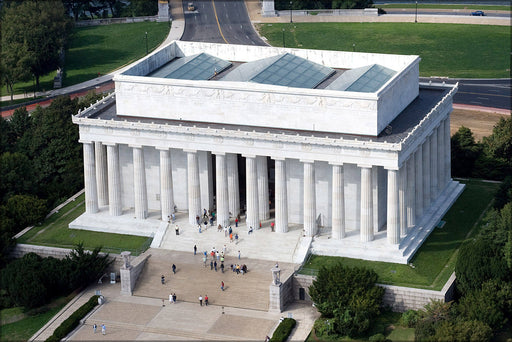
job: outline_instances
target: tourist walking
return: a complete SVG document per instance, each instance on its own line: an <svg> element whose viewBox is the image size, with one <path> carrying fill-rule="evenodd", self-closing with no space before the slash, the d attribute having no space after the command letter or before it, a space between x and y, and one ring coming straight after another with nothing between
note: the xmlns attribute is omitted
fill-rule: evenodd
<svg viewBox="0 0 512 342"><path fill-rule="evenodd" d="M97 329L97 325L95 324L93 324L93 332L96 333Z"/></svg>
<svg viewBox="0 0 512 342"><path fill-rule="evenodd" d="M179 235L179 228L177 224L175 227L175 231L176 235Z"/></svg>
<svg viewBox="0 0 512 342"><path fill-rule="evenodd" d="M224 283L225 282L221 281L221 290L224 291Z"/></svg>
<svg viewBox="0 0 512 342"><path fill-rule="evenodd" d="M173 274L177 273L176 272L176 265L174 264L173 263L172 268Z"/></svg>
<svg viewBox="0 0 512 342"><path fill-rule="evenodd" d="M195 244L193 248L194 251L194 255L196 255L197 251L197 247Z"/></svg>
<svg viewBox="0 0 512 342"><path fill-rule="evenodd" d="M163 275L161 275L161 283L164 284L165 284L165 276Z"/></svg>
<svg viewBox="0 0 512 342"><path fill-rule="evenodd" d="M201 295L198 297L200 305L201 307L203 304L203 298Z"/></svg>
<svg viewBox="0 0 512 342"><path fill-rule="evenodd" d="M238 222L239 224L238 216L235 220L235 227L238 227Z"/></svg>
<svg viewBox="0 0 512 342"><path fill-rule="evenodd" d="M238 235L239 234L235 233L235 244L238 244Z"/></svg>
<svg viewBox="0 0 512 342"><path fill-rule="evenodd" d="M238 251L238 257L239 261L241 257L241 253L239 249Z"/></svg>
<svg viewBox="0 0 512 342"><path fill-rule="evenodd" d="M210 261L210 269L213 270L213 261Z"/></svg>
<svg viewBox="0 0 512 342"><path fill-rule="evenodd" d="M209 296L205 295L205 305L208 306L208 297Z"/></svg>
<svg viewBox="0 0 512 342"><path fill-rule="evenodd" d="M224 264L222 261L220 266L222 273L224 273Z"/></svg>
<svg viewBox="0 0 512 342"><path fill-rule="evenodd" d="M172 296L173 300L173 304L175 304L177 300L177 297L175 293L174 292Z"/></svg>
<svg viewBox="0 0 512 342"><path fill-rule="evenodd" d="M102 330L102 335L106 335L106 328L105 324L102 324L101 328Z"/></svg>
<svg viewBox="0 0 512 342"><path fill-rule="evenodd" d="M171 293L169 296L169 303L172 304L173 302L173 296Z"/></svg>
<svg viewBox="0 0 512 342"><path fill-rule="evenodd" d="M215 260L214 264L214 268L217 273L217 263Z"/></svg>

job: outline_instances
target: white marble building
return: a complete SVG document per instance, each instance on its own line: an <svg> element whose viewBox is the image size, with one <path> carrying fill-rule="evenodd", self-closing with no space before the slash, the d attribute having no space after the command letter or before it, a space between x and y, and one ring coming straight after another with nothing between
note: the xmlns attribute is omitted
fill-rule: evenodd
<svg viewBox="0 0 512 342"><path fill-rule="evenodd" d="M291 227L300 226L308 246L316 254L339 255L366 259L407 263L464 188L450 177L450 114L457 85L419 84L419 56L409 56L201 43L175 41L141 60L124 72L114 77L116 92L74 116L72 121L79 125L84 154L86 212L69 227L151 236L167 225L167 218L175 209L188 215L188 223L193 226L204 208L216 210L218 223L227 225L240 211L248 226L259 227L261 222L275 222L276 237L285 238Z"/></svg>

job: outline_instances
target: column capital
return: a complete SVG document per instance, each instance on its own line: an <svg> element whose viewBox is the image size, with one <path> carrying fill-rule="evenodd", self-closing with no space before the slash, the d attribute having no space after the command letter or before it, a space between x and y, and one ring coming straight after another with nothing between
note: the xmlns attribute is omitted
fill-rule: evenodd
<svg viewBox="0 0 512 342"><path fill-rule="evenodd" d="M142 149L143 147L143 145L133 144L132 144L127 145L131 148L135 148Z"/></svg>
<svg viewBox="0 0 512 342"><path fill-rule="evenodd" d="M274 160L281 161L285 161L286 159L286 157L271 157L273 156L269 157Z"/></svg>
<svg viewBox="0 0 512 342"><path fill-rule="evenodd" d="M387 166L389 167L384 167L385 170L392 171L400 171L398 170L402 167L398 166L399 167Z"/></svg>
<svg viewBox="0 0 512 342"><path fill-rule="evenodd" d="M357 164L357 167L362 168L369 168L371 169L373 165L369 164Z"/></svg>
<svg viewBox="0 0 512 342"><path fill-rule="evenodd" d="M188 153L196 153L199 151L192 149L183 149L183 152Z"/></svg>
<svg viewBox="0 0 512 342"><path fill-rule="evenodd" d="M329 162L329 165L338 166L342 166L345 164L342 162Z"/></svg>
<svg viewBox="0 0 512 342"><path fill-rule="evenodd" d="M254 154L242 154L242 157L247 158L255 158L258 156Z"/></svg>
<svg viewBox="0 0 512 342"><path fill-rule="evenodd" d="M300 159L299 161L302 163L310 163L312 164L316 161L315 160L305 159Z"/></svg>
<svg viewBox="0 0 512 342"><path fill-rule="evenodd" d="M156 151L157 150L164 151L168 151L172 148L168 147L160 146L155 146Z"/></svg>
<svg viewBox="0 0 512 342"><path fill-rule="evenodd" d="M119 145L118 143L112 142L102 142L102 144L108 146L112 146L114 147Z"/></svg>
<svg viewBox="0 0 512 342"><path fill-rule="evenodd" d="M211 153L215 155L225 156L228 154L225 152L221 152L211 151Z"/></svg>
<svg viewBox="0 0 512 342"><path fill-rule="evenodd" d="M79 141L77 142L84 144L90 144L95 143L95 141L89 140L79 139Z"/></svg>

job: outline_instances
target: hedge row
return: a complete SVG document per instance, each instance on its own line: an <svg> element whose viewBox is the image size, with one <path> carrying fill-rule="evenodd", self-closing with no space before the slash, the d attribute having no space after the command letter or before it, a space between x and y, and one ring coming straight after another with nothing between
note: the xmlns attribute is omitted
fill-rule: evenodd
<svg viewBox="0 0 512 342"><path fill-rule="evenodd" d="M79 325L81 319L85 317L98 303L99 295L94 295L83 305L64 321L61 324L54 332L45 342L57 342L66 336L72 331Z"/></svg>
<svg viewBox="0 0 512 342"><path fill-rule="evenodd" d="M286 341L296 324L296 320L292 318L285 318L279 325L274 332L273 336L270 340L270 342L282 342Z"/></svg>

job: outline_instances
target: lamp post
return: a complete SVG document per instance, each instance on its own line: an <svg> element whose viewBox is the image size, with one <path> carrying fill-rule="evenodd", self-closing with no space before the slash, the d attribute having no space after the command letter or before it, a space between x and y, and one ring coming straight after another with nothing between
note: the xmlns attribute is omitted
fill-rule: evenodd
<svg viewBox="0 0 512 342"><path fill-rule="evenodd" d="M148 34L149 33L145 32L145 38L146 52L146 56L148 53L148 40L147 36Z"/></svg>
<svg viewBox="0 0 512 342"><path fill-rule="evenodd" d="M290 23L293 23L292 16L292 1L290 1Z"/></svg>
<svg viewBox="0 0 512 342"><path fill-rule="evenodd" d="M283 27L282 32L283 46L284 48L285 46L285 30Z"/></svg>
<svg viewBox="0 0 512 342"><path fill-rule="evenodd" d="M415 23L417 23L417 15L418 5L418 1L416 0L415 3Z"/></svg>

